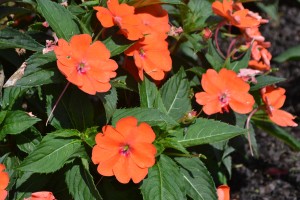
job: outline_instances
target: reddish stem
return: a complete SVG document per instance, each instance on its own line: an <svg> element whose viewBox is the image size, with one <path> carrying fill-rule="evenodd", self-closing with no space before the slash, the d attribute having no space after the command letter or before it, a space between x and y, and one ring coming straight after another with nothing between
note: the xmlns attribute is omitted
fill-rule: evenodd
<svg viewBox="0 0 300 200"><path fill-rule="evenodd" d="M48 117L46 123L46 127L48 123L53 114L53 113L56 108L56 107L61 99L66 90L70 84L70 83L69 81L63 90L59 97L55 103L55 104L52 109Z"/></svg>
<svg viewBox="0 0 300 200"><path fill-rule="evenodd" d="M226 21L223 21L219 23L217 27L215 32L215 36L214 38L217 49L218 52L223 59L226 59L221 50L218 43L218 36L220 28L225 25Z"/></svg>
<svg viewBox="0 0 300 200"><path fill-rule="evenodd" d="M232 47L234 46L237 40L235 39L233 39L230 44L227 51L227 58L231 56ZM233 53L233 55L234 55L234 54Z"/></svg>

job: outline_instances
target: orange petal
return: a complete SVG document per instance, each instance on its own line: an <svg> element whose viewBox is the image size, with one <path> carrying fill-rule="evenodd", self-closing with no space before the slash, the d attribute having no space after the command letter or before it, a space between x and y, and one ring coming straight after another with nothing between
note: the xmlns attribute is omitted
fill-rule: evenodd
<svg viewBox="0 0 300 200"><path fill-rule="evenodd" d="M55 200L55 198L52 192L44 191L40 191L42 192L36 192L31 194L31 199L29 200Z"/></svg>
<svg viewBox="0 0 300 200"><path fill-rule="evenodd" d="M0 190L2 190L6 189L7 185L8 187L9 180L9 176L7 172L0 172Z"/></svg>
<svg viewBox="0 0 300 200"><path fill-rule="evenodd" d="M137 127L138 120L134 117L130 116L123 118L119 120L116 124L116 130L125 138L129 137L131 133L131 130L136 127Z"/></svg>
<svg viewBox="0 0 300 200"><path fill-rule="evenodd" d="M218 200L230 200L230 188L226 185L222 185L218 187L217 190Z"/></svg>
<svg viewBox="0 0 300 200"><path fill-rule="evenodd" d="M223 4L219 1L214 1L212 4L212 9L215 14L221 16L225 18L227 18L227 11L224 11L223 6Z"/></svg>
<svg viewBox="0 0 300 200"><path fill-rule="evenodd" d="M74 70L67 78L67 80L74 84L78 86L82 86L83 84L83 76L76 71L78 70Z"/></svg>
<svg viewBox="0 0 300 200"><path fill-rule="evenodd" d="M99 6L93 8L98 11L96 14L97 18L100 22L103 27L108 28L114 26L114 22L112 13L107 9Z"/></svg>
<svg viewBox="0 0 300 200"><path fill-rule="evenodd" d="M268 105L270 105L275 108L278 109L282 107L285 101L286 97L284 94L285 94L285 89L278 87L280 88L273 88L270 90L269 88L271 87L268 87L267 91L263 96L264 101L268 103Z"/></svg>
<svg viewBox="0 0 300 200"><path fill-rule="evenodd" d="M129 166L128 168L128 172L130 175L134 183L138 183L144 179L148 173L148 168L141 168L136 165L132 159L129 159L128 162Z"/></svg>
<svg viewBox="0 0 300 200"><path fill-rule="evenodd" d="M231 91L241 92L248 92L250 88L250 85L242 80L241 78L237 77L237 75L234 71L223 68L223 69L220 70L219 75L219 76L223 81L226 86L227 89Z"/></svg>
<svg viewBox="0 0 300 200"><path fill-rule="evenodd" d="M130 156L137 165L141 168L146 168L153 166L155 163L155 159L156 149L154 146L154 145L147 143L136 143L132 145L131 144L130 155Z"/></svg>
<svg viewBox="0 0 300 200"><path fill-rule="evenodd" d="M110 159L100 163L98 166L97 170L99 174L100 174L104 176L113 176L114 174L113 169L116 164L119 160L120 159L122 159L120 158L124 156L119 155L121 154L116 154L116 155L111 157Z"/></svg>
<svg viewBox="0 0 300 200"><path fill-rule="evenodd" d="M98 41L95 42L87 48L86 53L86 58L88 62L93 61L101 60L105 61L109 59L110 57L110 52L102 42Z"/></svg>
<svg viewBox="0 0 300 200"><path fill-rule="evenodd" d="M150 125L144 122L142 122L142 124L141 122L135 132L137 132L138 133L136 139L137 141L142 142L152 143L155 139L156 136Z"/></svg>
<svg viewBox="0 0 300 200"><path fill-rule="evenodd" d="M217 94L221 92L224 87L224 83L222 79L221 79L216 71L212 69L208 69L206 73L202 75L201 84L204 91L210 94Z"/></svg>
<svg viewBox="0 0 300 200"><path fill-rule="evenodd" d="M222 112L222 108L220 103L218 99L217 99L215 100L214 100L208 103L203 106L203 111L206 113L204 114L210 115L220 112Z"/></svg>
<svg viewBox="0 0 300 200"><path fill-rule="evenodd" d="M280 126L287 127L287 126L291 126L295 127L299 125L292 120L296 117L287 112L283 110L279 110L275 109L276 110L272 110L272 116L269 115L270 119L276 124Z"/></svg>
<svg viewBox="0 0 300 200"><path fill-rule="evenodd" d="M0 200L5 200L6 196L7 198L8 192L5 190L1 190L0 188Z"/></svg>
<svg viewBox="0 0 300 200"><path fill-rule="evenodd" d="M97 134L96 137L96 144L100 146L101 148L108 149L108 150L111 149L119 148L122 143L124 143L124 139L123 135L119 133L116 129L109 125L108 125L104 127L103 126L103 131L104 135L100 134Z"/></svg>
<svg viewBox="0 0 300 200"><path fill-rule="evenodd" d="M65 65L59 61L57 61L57 64L58 68L63 75L67 77L71 75L72 74L77 73L77 70L74 63L73 67L71 64L70 66L68 62L67 65Z"/></svg>
<svg viewBox="0 0 300 200"><path fill-rule="evenodd" d="M94 164L98 164L105 161L109 160L110 158L119 154L119 148L116 147L116 148L105 149L100 147L101 146L97 145L93 147L92 152L92 160Z"/></svg>
<svg viewBox="0 0 300 200"><path fill-rule="evenodd" d="M218 94L209 94L206 92L199 92L195 94L196 102L201 105L205 105L211 102L211 101L215 101L218 100Z"/></svg>
<svg viewBox="0 0 300 200"><path fill-rule="evenodd" d="M120 158L116 164L114 165L113 170L114 174L119 182L125 184L129 182L131 177L130 176L129 172L128 174L129 169L128 171L129 166L128 159L126 156L120 156Z"/></svg>
<svg viewBox="0 0 300 200"><path fill-rule="evenodd" d="M233 93L235 94L231 94L230 98L229 105L234 111L241 114L245 114L250 112L253 110L253 106L255 102L253 96L248 93Z"/></svg>
<svg viewBox="0 0 300 200"><path fill-rule="evenodd" d="M92 42L92 39L90 35L86 34L82 34L78 35L74 35L71 39L70 42L70 47L72 50L72 57L75 57L76 59L82 61L80 60L84 57L85 53L89 47Z"/></svg>

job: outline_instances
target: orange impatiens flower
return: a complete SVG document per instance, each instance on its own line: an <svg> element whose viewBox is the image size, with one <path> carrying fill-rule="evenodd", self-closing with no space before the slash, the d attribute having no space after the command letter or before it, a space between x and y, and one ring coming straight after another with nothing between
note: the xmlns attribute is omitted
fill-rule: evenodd
<svg viewBox="0 0 300 200"><path fill-rule="evenodd" d="M6 190L7 185L8 187L9 181L9 177L7 172L5 172L3 171L7 168L2 164L0 164L0 200L4 200L7 196L8 192Z"/></svg>
<svg viewBox="0 0 300 200"><path fill-rule="evenodd" d="M44 191L39 191L41 192L36 192L31 194L31 197L27 198L27 199L25 198L24 200L56 200L56 199L53 194L52 192Z"/></svg>
<svg viewBox="0 0 300 200"><path fill-rule="evenodd" d="M230 187L229 187L226 185L220 185L217 189L218 200L230 200Z"/></svg>
<svg viewBox="0 0 300 200"><path fill-rule="evenodd" d="M162 80L164 77L166 72L170 71L172 67L172 60L170 56L170 53L168 49L168 43L164 40L164 36L156 35L158 36L147 35L149 36L145 36L145 39L141 40L135 44L125 51L126 56L133 56L135 64L138 69L138 73L141 80L143 80L143 71L155 80Z"/></svg>
<svg viewBox="0 0 300 200"><path fill-rule="evenodd" d="M103 27L107 28L111 27L115 25L119 26L120 30L120 32L126 36L128 40L138 40L138 39L143 37L142 28L142 23L141 19L134 14L135 10L135 8L126 4L122 3L123 4L119 4L118 0L108 0L107 3L107 8L97 6L93 8L98 11L96 15Z"/></svg>
<svg viewBox="0 0 300 200"><path fill-rule="evenodd" d="M104 92L108 91L111 87L109 80L117 75L115 71L118 67L117 63L113 60L109 59L110 57L110 51L106 48L104 44L99 41L97 41L92 44L92 39L90 35L86 34L82 34L80 35L76 35L72 37L69 43L63 39L58 39L58 46L55 47L54 51L56 55L57 59L57 65L60 71L66 76L67 80L76 85L83 91L89 94L93 95L97 92Z"/></svg>
<svg viewBox="0 0 300 200"><path fill-rule="evenodd" d="M252 12L247 9L244 9L241 3L238 3L234 4L233 0L223 0L222 2L218 1L213 2L212 7L212 9L215 14L220 16L224 18L228 21L228 23L234 26L241 28L246 28L255 26L259 26L261 22L255 16L254 17Z"/></svg>
<svg viewBox="0 0 300 200"><path fill-rule="evenodd" d="M268 86L262 89L261 90L262 98L264 103L265 103L267 113L270 119L276 124L280 126L286 127L287 126L297 126L299 125L292 120L296 117L287 112L283 110L280 110L284 103L286 98L285 93L285 89L281 88L280 87L276 88L273 86Z"/></svg>
<svg viewBox="0 0 300 200"><path fill-rule="evenodd" d="M202 75L201 85L205 92L200 92L195 94L196 100L198 104L203 105L203 111L208 115L214 114L219 112L223 114L223 111L229 112L229 107L233 110L238 113L245 114L251 112L255 102L253 97L248 93L250 86L240 78L237 75L234 71L223 68L219 73L212 69L208 69L206 73Z"/></svg>
<svg viewBox="0 0 300 200"><path fill-rule="evenodd" d="M102 133L97 134L96 139L96 144L92 151L92 160L94 164L99 164L97 169L100 174L104 176L116 176L117 180L122 183L128 183L132 179L134 183L138 183L145 178L148 173L148 168L155 164L156 147L152 143L155 139L155 134L152 129L148 124L143 122L138 125L137 119L133 117L127 117L118 121L115 128L109 125L102 127Z"/></svg>

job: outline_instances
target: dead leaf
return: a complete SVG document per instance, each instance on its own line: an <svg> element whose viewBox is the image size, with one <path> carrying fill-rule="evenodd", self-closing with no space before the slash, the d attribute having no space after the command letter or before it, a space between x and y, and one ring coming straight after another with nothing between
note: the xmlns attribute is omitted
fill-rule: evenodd
<svg viewBox="0 0 300 200"><path fill-rule="evenodd" d="M22 78L24 74L25 69L27 65L27 63L25 62L23 62L19 69L7 80L3 87L5 88L8 87L14 86L18 80Z"/></svg>

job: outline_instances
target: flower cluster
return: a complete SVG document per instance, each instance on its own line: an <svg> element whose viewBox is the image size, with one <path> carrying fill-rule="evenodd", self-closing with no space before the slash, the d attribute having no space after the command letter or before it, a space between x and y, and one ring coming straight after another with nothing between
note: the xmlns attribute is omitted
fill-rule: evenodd
<svg viewBox="0 0 300 200"><path fill-rule="evenodd" d="M110 0L106 2L108 8L98 6L93 8L98 11L97 16L103 27L107 28L117 25L120 29L120 31L127 39L137 41L136 43L124 52L128 56L133 57L135 65L137 69L136 71L132 66L133 62L126 62L125 67L128 71L134 74L137 72L139 78L143 81L143 71L155 80L162 80L164 77L166 72L170 71L172 66L172 62L168 48L168 44L165 40L168 36L167 34L170 29L168 22L168 13L158 4L151 5L139 8L136 8L123 3L119 4L118 0Z"/></svg>
<svg viewBox="0 0 300 200"><path fill-rule="evenodd" d="M251 87L246 83L241 83L242 80L246 82L257 83L255 76L271 69L270 61L272 57L271 53L266 49L271 46L271 42L266 42L259 29L260 24L268 23L268 20L264 19L258 14L244 8L242 3L231 0L225 0L221 1L215 1L212 5L213 13L225 19L219 25L216 31L215 36L217 47L218 47L217 35L219 28L225 24L229 26L234 26L240 29L241 34L231 41L227 56L231 56L246 46L247 48L251 48L251 58L248 65L249 69L240 69L240 73L236 76L234 72L222 69L219 74L212 70L208 70L203 76L201 81L202 87L205 92L195 94L196 100L199 104L204 106L203 111L208 115L220 112L228 111L228 106L232 108L235 112L242 113L248 113L252 111L252 108L255 102L252 96L247 93ZM264 107L268 115L273 122L280 126L298 126L293 120L295 117L283 110L279 110L283 105L285 98L285 90L282 88L274 88L273 86L269 86L261 90ZM238 48L237 48L232 51L232 47L236 44L243 44ZM260 109L258 107L255 112Z"/></svg>

